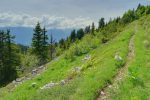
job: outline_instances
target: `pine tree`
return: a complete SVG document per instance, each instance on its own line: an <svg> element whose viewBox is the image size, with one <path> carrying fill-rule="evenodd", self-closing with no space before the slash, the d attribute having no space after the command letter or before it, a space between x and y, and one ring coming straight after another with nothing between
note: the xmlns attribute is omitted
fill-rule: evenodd
<svg viewBox="0 0 150 100"><path fill-rule="evenodd" d="M39 63L40 65L46 63L48 58L48 43L47 42L48 38L46 34L46 29L44 28L43 30L41 27L39 22L38 22L34 30L34 32L32 40L33 54L34 54L39 58L40 62Z"/></svg>
<svg viewBox="0 0 150 100"><path fill-rule="evenodd" d="M78 39L82 39L83 35L84 37L84 32L82 28L78 30L77 33L77 37Z"/></svg>
<svg viewBox="0 0 150 100"><path fill-rule="evenodd" d="M94 35L95 27L94 22L92 23L91 34Z"/></svg>
<svg viewBox="0 0 150 100"><path fill-rule="evenodd" d="M42 47L42 51L43 51L41 55L42 55L43 63L46 63L49 57L48 56L48 49L49 51L48 46L48 37L46 33L47 33L47 31L45 27L42 29L42 33L43 41L42 39L43 42Z"/></svg>
<svg viewBox="0 0 150 100"><path fill-rule="evenodd" d="M43 33L43 45L47 46L48 42L47 43L48 37L46 34L47 31L45 27L44 27L42 31Z"/></svg>
<svg viewBox="0 0 150 100"><path fill-rule="evenodd" d="M62 38L59 42L60 48L65 49L65 40Z"/></svg>
<svg viewBox="0 0 150 100"><path fill-rule="evenodd" d="M14 36L13 38L10 34L10 30L7 30L7 32L1 31L0 32L0 82L1 84L6 82L6 83L10 81L11 81L17 77L16 66L20 65L20 62L18 54L17 56L15 45L13 43Z"/></svg>
<svg viewBox="0 0 150 100"><path fill-rule="evenodd" d="M86 35L87 34L90 33L90 25L88 26L86 26L84 31Z"/></svg>
<svg viewBox="0 0 150 100"><path fill-rule="evenodd" d="M71 33L70 37L71 41L71 42L75 42L76 38L76 33L74 29Z"/></svg>
<svg viewBox="0 0 150 100"><path fill-rule="evenodd" d="M105 26L104 18L102 18L99 20L99 24L98 28L101 29Z"/></svg>
<svg viewBox="0 0 150 100"><path fill-rule="evenodd" d="M50 57L51 61L53 58L53 56L55 48L54 49L55 45L55 40L53 39L53 35L51 33L50 40Z"/></svg>

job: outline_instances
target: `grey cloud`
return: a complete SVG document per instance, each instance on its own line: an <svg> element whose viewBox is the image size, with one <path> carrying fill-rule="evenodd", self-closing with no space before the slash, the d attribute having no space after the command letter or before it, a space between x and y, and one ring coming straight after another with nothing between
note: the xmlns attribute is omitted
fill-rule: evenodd
<svg viewBox="0 0 150 100"><path fill-rule="evenodd" d="M38 17L25 14L20 14L22 15L11 13L1 13L0 16L0 27L13 26L13 27L16 26L30 27L34 27L35 26L37 22L39 22L44 26L48 28L81 28L86 26L87 25L91 24L93 21L89 18L80 17L72 19L71 18L63 17L52 16L48 15L44 15L38 16Z"/></svg>

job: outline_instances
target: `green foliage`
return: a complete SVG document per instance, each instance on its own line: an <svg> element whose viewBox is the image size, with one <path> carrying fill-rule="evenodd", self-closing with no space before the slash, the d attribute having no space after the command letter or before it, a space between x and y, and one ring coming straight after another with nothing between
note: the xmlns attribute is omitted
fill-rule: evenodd
<svg viewBox="0 0 150 100"><path fill-rule="evenodd" d="M94 57L91 58L86 62L87 63L83 65L81 70L84 71L89 68L93 67L94 63L95 63L95 61Z"/></svg>
<svg viewBox="0 0 150 100"><path fill-rule="evenodd" d="M87 54L89 51L98 47L99 44L100 46L100 39L99 39L96 37L94 37L90 35L86 35L80 42L81 43L78 42L72 45L69 49L70 50L67 50L66 54L65 52L65 57L66 59L70 59L73 60L74 56L80 56L84 54Z"/></svg>
<svg viewBox="0 0 150 100"><path fill-rule="evenodd" d="M62 39L59 41L60 47L60 48L65 49L65 41L66 40Z"/></svg>
<svg viewBox="0 0 150 100"><path fill-rule="evenodd" d="M131 22L135 20L136 19L136 15L134 10L128 10L128 12L126 12L123 16L121 20L123 24L126 24Z"/></svg>
<svg viewBox="0 0 150 100"><path fill-rule="evenodd" d="M125 64L126 63L122 60L118 61L115 62L117 63L115 63L118 68L120 68L124 66Z"/></svg>
<svg viewBox="0 0 150 100"><path fill-rule="evenodd" d="M105 26L104 18L102 18L99 20L99 24L98 28L101 29Z"/></svg>
<svg viewBox="0 0 150 100"><path fill-rule="evenodd" d="M106 43L110 40L106 37L108 36L103 36L102 39L102 43Z"/></svg>
<svg viewBox="0 0 150 100"><path fill-rule="evenodd" d="M71 41L71 42L75 42L76 38L76 33L74 29L71 33L70 37Z"/></svg>
<svg viewBox="0 0 150 100"><path fill-rule="evenodd" d="M135 58L131 59L133 61L129 64L128 68L128 72L124 79L122 80L121 84L118 84L118 89L114 91L110 91L111 96L109 97L112 98L114 100L119 100L123 98L125 98L125 100L135 99L140 100L149 100L150 89L148 88L150 83L150 75L149 68L148 66L150 65L149 61L150 61L149 53L150 54L148 49L146 45L150 39L149 31L150 31L148 27L149 27L150 15L142 17L140 20L134 22L129 28L131 28L135 30L134 46L134 52Z"/></svg>
<svg viewBox="0 0 150 100"><path fill-rule="evenodd" d="M129 80L132 82L133 86L138 86L139 85L143 87L144 85L144 83L140 77L139 79L139 73L138 72L139 68L137 67L136 67L129 68L129 72L128 70L129 74Z"/></svg>
<svg viewBox="0 0 150 100"><path fill-rule="evenodd" d="M32 54L28 52L28 53L21 56L21 66L24 72L25 71L27 70L28 71L32 69L34 68L32 67L37 67L39 64L39 60L37 56Z"/></svg>
<svg viewBox="0 0 150 100"><path fill-rule="evenodd" d="M79 40L82 39L83 35L84 37L84 32L82 28L78 30L77 31L77 37Z"/></svg>
<svg viewBox="0 0 150 100"><path fill-rule="evenodd" d="M89 34L91 29L90 30L90 26L86 26L84 32L86 33L84 34Z"/></svg>
<svg viewBox="0 0 150 100"><path fill-rule="evenodd" d="M93 21L91 28L91 34L94 35L95 30L95 26Z"/></svg>
<svg viewBox="0 0 150 100"><path fill-rule="evenodd" d="M36 27L35 27L33 36L32 41L32 46L33 50L32 48L33 52L31 53L35 54L39 59L40 61L39 65L40 63L40 65L46 63L48 59L48 41L47 43L48 38L46 34L46 29L44 28L42 29L40 25L40 23L37 23Z"/></svg>
<svg viewBox="0 0 150 100"><path fill-rule="evenodd" d="M10 35L10 31L8 29L5 33L5 31L0 31L0 84L1 86L4 82L4 84L10 81L11 81L17 77L16 67L20 65L20 61L19 57L18 52L19 51L16 45L12 43L14 42L12 42L13 40L15 38Z"/></svg>

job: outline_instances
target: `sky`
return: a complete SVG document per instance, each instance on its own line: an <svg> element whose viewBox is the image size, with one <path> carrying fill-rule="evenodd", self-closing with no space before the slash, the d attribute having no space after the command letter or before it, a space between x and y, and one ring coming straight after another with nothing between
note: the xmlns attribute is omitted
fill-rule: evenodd
<svg viewBox="0 0 150 100"><path fill-rule="evenodd" d="M35 25L38 21L44 26L48 28L79 28L84 27L91 24L93 22L97 23L100 18L103 17L107 20L114 17L121 16L126 10L136 8L139 3L143 4L144 5L148 5L150 4L150 0L0 0L0 27L5 27L7 26L12 27L18 26L29 27L34 27Z"/></svg>

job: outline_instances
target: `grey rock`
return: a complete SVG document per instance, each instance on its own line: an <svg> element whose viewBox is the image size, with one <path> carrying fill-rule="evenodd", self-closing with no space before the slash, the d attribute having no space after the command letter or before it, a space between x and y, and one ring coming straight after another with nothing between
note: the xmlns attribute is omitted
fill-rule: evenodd
<svg viewBox="0 0 150 100"><path fill-rule="evenodd" d="M65 83L65 80L61 80L60 83L61 85L65 85L66 81Z"/></svg>

